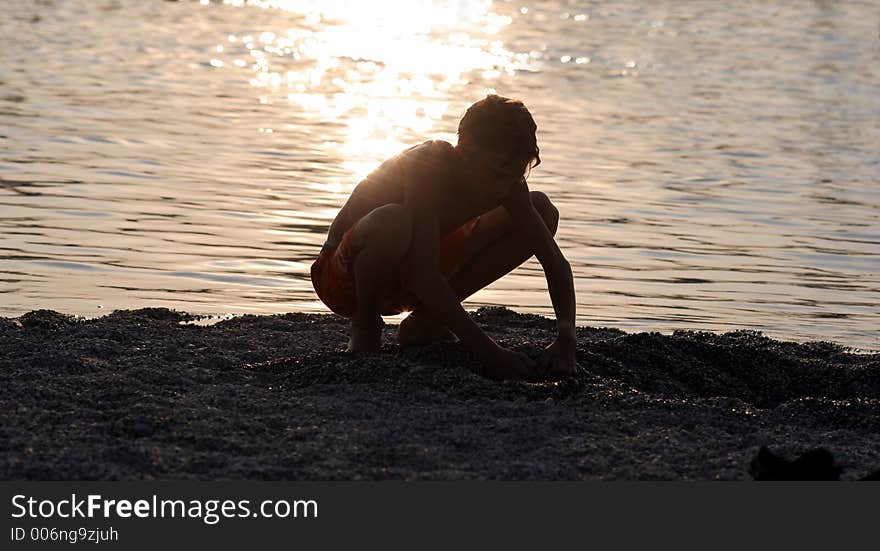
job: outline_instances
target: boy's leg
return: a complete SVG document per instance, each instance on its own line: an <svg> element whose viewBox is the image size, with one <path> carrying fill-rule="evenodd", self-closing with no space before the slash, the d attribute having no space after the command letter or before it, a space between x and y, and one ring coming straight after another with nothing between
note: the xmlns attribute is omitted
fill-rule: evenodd
<svg viewBox="0 0 880 551"><path fill-rule="evenodd" d="M409 213L400 205L393 204L377 208L362 218L356 225L353 236L354 246L358 252L355 258L353 268L357 301L357 309L352 319L348 351L374 351L380 349L382 321L379 311L382 302L400 282L401 263L409 247L411 236L411 223Z"/></svg>
<svg viewBox="0 0 880 551"><path fill-rule="evenodd" d="M466 259L455 274L450 277L449 283L461 301L510 272L532 256L533 252L521 238L513 232L513 227L506 210L501 206L482 216L468 244ZM441 339L448 333L447 329L431 318L429 314L417 309L401 322L398 332L398 340L402 346L417 345ZM559 213L546 194L538 191L530 192L533 204L553 236L558 228Z"/></svg>
<svg viewBox="0 0 880 551"><path fill-rule="evenodd" d="M506 210L501 206L481 217L480 223L475 230L467 251L466 260L450 279L450 285L456 292L461 301L512 271L531 257L534 253L520 236L514 233L512 224ZM531 190L530 195L534 206L543 219L551 234L555 236L558 227L559 213L545 193Z"/></svg>

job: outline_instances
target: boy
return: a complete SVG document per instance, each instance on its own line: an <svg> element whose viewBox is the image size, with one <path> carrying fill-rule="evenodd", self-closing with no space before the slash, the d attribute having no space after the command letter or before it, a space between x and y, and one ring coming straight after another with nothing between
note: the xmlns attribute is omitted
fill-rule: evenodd
<svg viewBox="0 0 880 551"><path fill-rule="evenodd" d="M540 376L563 377L575 375L575 295L571 269L554 240L559 213L544 193L528 190L526 179L530 169L540 163L533 118L521 101L490 95L470 107L459 124L457 145L432 140L413 147L386 161L359 183L330 226L327 240L310 272L317 296L336 313L351 318L350 352L379 350L381 343L382 316L411 311L397 331L401 346L422 344L455 334L483 365L483 374L494 379L538 380ZM538 366L524 354L502 348L486 335L461 307L462 300L519 266L534 254L544 270L557 320L558 336L543 354Z"/></svg>

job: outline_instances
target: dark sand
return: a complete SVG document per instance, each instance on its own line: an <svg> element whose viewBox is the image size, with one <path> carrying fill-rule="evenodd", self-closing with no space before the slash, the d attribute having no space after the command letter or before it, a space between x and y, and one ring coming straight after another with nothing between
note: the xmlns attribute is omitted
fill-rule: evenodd
<svg viewBox="0 0 880 551"><path fill-rule="evenodd" d="M578 377L563 382L533 384L489 381L469 371L470 355L454 343L401 352L393 344L395 327L387 326L383 353L354 355L341 352L347 338L345 319L329 315L244 316L204 327L179 323L193 317L161 308L117 312L99 319L79 320L43 309L15 319L0 318L0 479L25 479L748 479L748 462L762 444L788 457L821 445L830 450L844 469L842 479L854 479L880 466L880 354L854 354L831 343L798 344L773 340L752 332L727 333L628 334L614 329L578 328ZM552 320L502 309L480 309L474 317L499 343L536 356L552 337Z"/></svg>

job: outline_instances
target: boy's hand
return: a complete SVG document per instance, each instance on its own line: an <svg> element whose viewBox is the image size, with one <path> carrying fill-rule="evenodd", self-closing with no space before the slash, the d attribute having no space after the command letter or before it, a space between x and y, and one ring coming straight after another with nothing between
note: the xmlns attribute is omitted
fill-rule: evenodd
<svg viewBox="0 0 880 551"><path fill-rule="evenodd" d="M556 379L571 377L576 375L577 371L576 358L576 339L570 336L559 335L556 340L545 349L539 361L539 372L549 378Z"/></svg>
<svg viewBox="0 0 880 551"><path fill-rule="evenodd" d="M490 354L480 360L482 361L484 368L483 374L489 378L499 380L515 380L534 381L538 380L535 362L523 353L506 349L499 346L494 349Z"/></svg>

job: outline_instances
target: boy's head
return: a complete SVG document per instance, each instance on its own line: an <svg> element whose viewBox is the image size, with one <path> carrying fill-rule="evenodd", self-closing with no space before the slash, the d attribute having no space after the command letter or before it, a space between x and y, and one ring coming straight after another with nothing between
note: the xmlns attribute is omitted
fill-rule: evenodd
<svg viewBox="0 0 880 551"><path fill-rule="evenodd" d="M494 95L489 95L470 106L460 121L458 130L459 142L466 148L476 149L490 154L500 160L501 164L512 168L520 165L524 171L541 163L535 134L537 127L529 111L521 101Z"/></svg>

